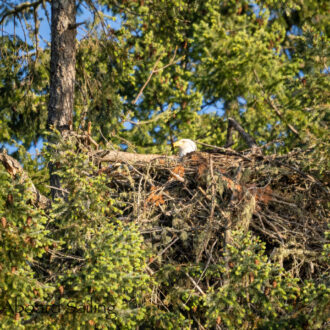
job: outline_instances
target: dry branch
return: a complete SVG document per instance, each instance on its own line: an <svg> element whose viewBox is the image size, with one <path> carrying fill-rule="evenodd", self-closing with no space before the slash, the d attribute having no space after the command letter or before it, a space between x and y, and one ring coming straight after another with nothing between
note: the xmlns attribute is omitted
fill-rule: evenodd
<svg viewBox="0 0 330 330"><path fill-rule="evenodd" d="M148 164L151 162L162 164L164 164L167 162L172 162L180 159L176 156L167 156L156 154L143 154L131 153L114 150L109 151L101 150L103 151L91 152L91 157L96 158L99 162L124 163L137 164L135 163Z"/></svg>
<svg viewBox="0 0 330 330"><path fill-rule="evenodd" d="M26 172L25 172L20 164L17 160L10 156L5 152L1 152L3 153L0 153L0 161L4 166L8 173L13 177L19 175L20 179L20 183L28 183L29 187L28 188L28 192L32 193L34 199L33 203L37 205L40 208L44 209L49 208L51 204L49 199L46 197L40 194L38 190L36 188Z"/></svg>
<svg viewBox="0 0 330 330"><path fill-rule="evenodd" d="M228 118L227 138L226 145L225 147L231 147L229 146L233 145L232 131L234 129L239 132L239 133L250 148L254 149L257 147L258 147L256 142L255 141L241 126L236 120L232 118Z"/></svg>
<svg viewBox="0 0 330 330"><path fill-rule="evenodd" d="M125 209L125 221L133 221L138 224L146 240L151 242L153 246L168 246L165 250L161 247L155 255L162 254L162 259L149 265L155 272L164 259L175 264L189 261L193 263L197 260L208 265L222 258L222 253L216 252L210 257L209 252L217 240L220 250L225 251L227 246L231 241L231 231L235 229L251 230L267 242L270 255L275 247L285 247L292 246L293 251L303 251L292 260L290 254L285 254L286 267L296 274L300 272L314 276L308 270L312 267L321 271L325 266L317 260L326 241L323 233L327 230L328 212L326 206L330 190L308 173L304 172L298 162L299 152L281 156L265 156L248 153L244 155L221 148L213 147L219 151L214 153L196 152L189 155L180 160L176 156L146 155L116 151L96 151L90 152L94 161L130 165L125 167L125 175L121 173L123 166L111 167L105 172L109 177L109 185L115 188L117 198L123 196L124 202L132 206ZM177 236L176 244L170 245L165 237ZM201 290L205 288L204 284L197 283Z"/></svg>

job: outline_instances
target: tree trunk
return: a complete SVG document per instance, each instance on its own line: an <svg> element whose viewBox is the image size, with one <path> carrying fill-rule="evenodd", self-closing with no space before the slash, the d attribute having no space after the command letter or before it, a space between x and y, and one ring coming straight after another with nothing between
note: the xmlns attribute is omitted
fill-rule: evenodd
<svg viewBox="0 0 330 330"><path fill-rule="evenodd" d="M74 97L75 71L76 53L75 47L76 35L76 29L75 25L76 17L76 5L74 0L53 0L51 8L52 16L51 21L51 51L50 74L50 92L48 108L48 129L57 128L65 138L65 132L69 130L72 124ZM50 174L50 182L51 186L59 188L60 184L59 177L54 174L54 164L49 164ZM63 193L60 190L52 189L52 198L61 197Z"/></svg>
<svg viewBox="0 0 330 330"><path fill-rule="evenodd" d="M52 7L51 45L50 80L50 95L48 109L48 125L52 125L57 129L61 131L69 129L72 123L72 119L74 96L75 70L76 54L75 46L76 34L75 24L76 10L75 0L52 0Z"/></svg>

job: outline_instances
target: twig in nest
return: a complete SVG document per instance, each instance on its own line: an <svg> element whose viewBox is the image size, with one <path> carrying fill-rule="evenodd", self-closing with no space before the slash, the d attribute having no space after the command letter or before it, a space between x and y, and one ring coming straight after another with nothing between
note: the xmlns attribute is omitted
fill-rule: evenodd
<svg viewBox="0 0 330 330"><path fill-rule="evenodd" d="M196 141L196 143L206 147L212 148L215 150L219 150L220 155L221 154L224 154L230 156L236 156L240 157L245 160L249 162L252 160L246 157L240 153L234 150L229 150L223 147L216 146L200 142Z"/></svg>
<svg viewBox="0 0 330 330"><path fill-rule="evenodd" d="M181 182L184 182L184 178L170 170L169 171L173 177L177 180Z"/></svg>
<svg viewBox="0 0 330 330"><path fill-rule="evenodd" d="M209 217L209 222L212 222L213 220L215 207L216 201L216 191L215 187L216 183L214 178L213 163L213 159L211 153L210 156L210 160L209 164L210 168L211 180L212 181L211 184L212 196L211 205L211 209Z"/></svg>
<svg viewBox="0 0 330 330"><path fill-rule="evenodd" d="M205 295L204 291L203 291L193 278L186 272L185 273L186 275L193 284L198 291L203 295Z"/></svg>
<svg viewBox="0 0 330 330"><path fill-rule="evenodd" d="M148 267L151 264L158 258L162 255L174 244L179 240L179 237L176 237L176 238L172 240L170 244L157 255L153 260L148 263Z"/></svg>

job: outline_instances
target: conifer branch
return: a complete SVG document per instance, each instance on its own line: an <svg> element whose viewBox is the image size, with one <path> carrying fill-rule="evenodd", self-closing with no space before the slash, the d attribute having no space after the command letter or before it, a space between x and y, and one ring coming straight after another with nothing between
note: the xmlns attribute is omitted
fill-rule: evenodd
<svg viewBox="0 0 330 330"><path fill-rule="evenodd" d="M275 112L280 119L285 123L291 132L299 138L300 138L300 136L297 130L289 123L284 119L282 114L272 99L267 95L266 94L264 87L261 82L257 73L255 69L254 72L254 74L256 78L257 82L261 89L262 93L265 98L265 99L270 106Z"/></svg>

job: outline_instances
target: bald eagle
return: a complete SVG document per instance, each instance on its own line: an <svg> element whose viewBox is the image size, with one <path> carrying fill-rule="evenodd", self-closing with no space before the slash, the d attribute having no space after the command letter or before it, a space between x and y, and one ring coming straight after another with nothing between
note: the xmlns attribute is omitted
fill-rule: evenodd
<svg viewBox="0 0 330 330"><path fill-rule="evenodd" d="M182 157L192 152L197 151L197 148L196 143L189 139L182 139L178 141L177 141L172 145L175 147L179 147L179 156Z"/></svg>

